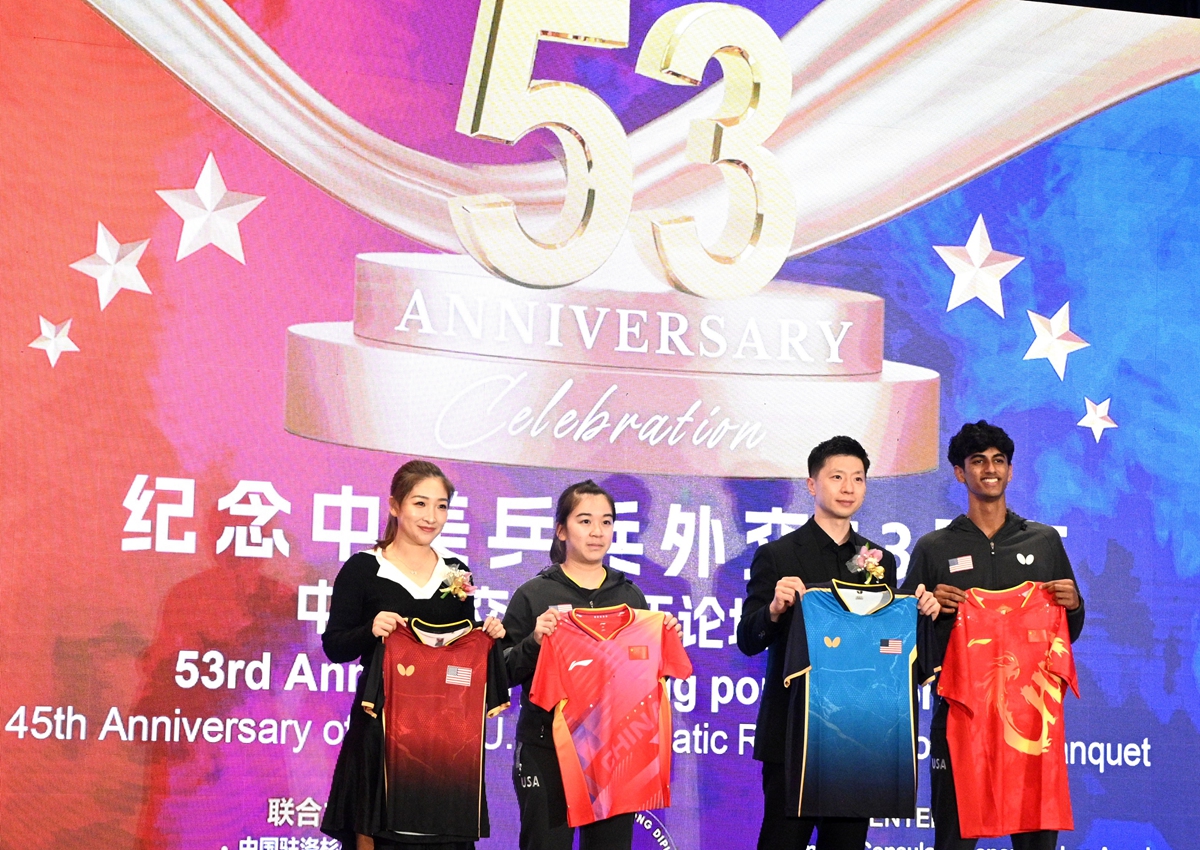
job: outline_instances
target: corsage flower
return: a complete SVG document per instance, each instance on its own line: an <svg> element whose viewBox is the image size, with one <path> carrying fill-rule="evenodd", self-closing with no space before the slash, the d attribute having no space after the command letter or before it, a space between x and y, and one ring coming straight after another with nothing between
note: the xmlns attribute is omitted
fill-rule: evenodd
<svg viewBox="0 0 1200 850"><path fill-rule="evenodd" d="M450 566L449 572L444 580L441 595L444 599L451 594L460 600L464 600L477 589L471 583L471 572Z"/></svg>
<svg viewBox="0 0 1200 850"><path fill-rule="evenodd" d="M882 550L876 549L870 549L865 544L856 555L845 564L851 573L867 573L865 583L869 583L873 580L881 582L884 580L885 571L881 563L883 556Z"/></svg>

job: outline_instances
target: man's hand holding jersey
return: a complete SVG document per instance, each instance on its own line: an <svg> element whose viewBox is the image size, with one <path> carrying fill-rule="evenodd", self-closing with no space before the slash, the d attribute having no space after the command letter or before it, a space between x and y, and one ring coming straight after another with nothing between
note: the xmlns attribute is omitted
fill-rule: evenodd
<svg viewBox="0 0 1200 850"><path fill-rule="evenodd" d="M772 622L777 622L784 612L798 601L801 596L806 592L806 588L802 580L796 576L784 576L777 582L774 597L769 607L769 617Z"/></svg>

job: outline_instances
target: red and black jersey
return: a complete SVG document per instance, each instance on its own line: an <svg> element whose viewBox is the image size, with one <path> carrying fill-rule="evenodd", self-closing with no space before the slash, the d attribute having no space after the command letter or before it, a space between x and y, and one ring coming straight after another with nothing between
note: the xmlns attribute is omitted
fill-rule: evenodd
<svg viewBox="0 0 1200 850"><path fill-rule="evenodd" d="M963 838L994 837L1036 830L1071 830L1073 825L1064 746L1063 701L1068 686L1079 696L1065 609L1056 603L1050 593L1031 581L1004 591L968 590L950 637L938 690L949 703L947 734L956 791L960 829Z"/></svg>
<svg viewBox="0 0 1200 850"><path fill-rule="evenodd" d="M362 708L383 721L384 812L381 820L383 832L456 837L473 841L488 834L483 782L484 720L509 706L508 688L502 652L492 639L467 621L446 625L432 625L413 619L407 628L398 628L375 653L363 694Z"/></svg>
<svg viewBox="0 0 1200 850"><path fill-rule="evenodd" d="M668 806L672 735L670 703L665 692L665 678L688 678L693 669L676 631L665 626L665 614L619 606L601 609L574 609L560 621L558 629L543 641L529 697L534 704L554 712L553 735L564 786L570 827L579 826L621 814Z"/></svg>

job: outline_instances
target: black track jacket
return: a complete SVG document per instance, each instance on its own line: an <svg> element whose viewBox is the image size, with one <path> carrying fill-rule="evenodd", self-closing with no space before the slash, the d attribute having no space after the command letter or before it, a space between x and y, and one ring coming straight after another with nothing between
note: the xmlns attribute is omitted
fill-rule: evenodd
<svg viewBox="0 0 1200 850"><path fill-rule="evenodd" d="M606 567L606 578L599 588L592 590L580 587L562 572L560 565L551 565L523 584L514 592L503 618L506 635L501 641L509 680L512 686L520 685L522 689L516 735L516 741L546 747L553 747L552 729L553 714L531 703L528 696L541 646L534 639L533 632L537 617L553 606L568 605L574 608L603 608L624 604L636 609L648 608L644 594L618 570Z"/></svg>
<svg viewBox="0 0 1200 850"><path fill-rule="evenodd" d="M902 591L912 593L917 585L923 583L930 592L940 583L964 589L1004 590L1028 581L1044 582L1061 579L1076 579L1058 532L1050 526L1028 520L1009 510L1004 524L990 540L966 515L959 515L949 526L922 536L914 548ZM939 666L956 620L954 616L940 615L934 623ZM1080 607L1067 613L1069 635L1072 643L1078 638L1084 623L1084 604L1080 593ZM956 561L956 570L951 572L951 561Z"/></svg>

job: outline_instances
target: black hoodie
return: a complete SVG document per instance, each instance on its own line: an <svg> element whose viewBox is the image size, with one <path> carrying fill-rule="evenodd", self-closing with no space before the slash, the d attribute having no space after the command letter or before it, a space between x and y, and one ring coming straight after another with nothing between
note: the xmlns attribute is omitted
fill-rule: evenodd
<svg viewBox="0 0 1200 850"><path fill-rule="evenodd" d="M541 646L534 639L533 632L537 617L553 606L568 606L572 608L601 608L625 604L637 609L648 608L644 594L619 571L606 567L606 578L598 589L585 589L564 575L560 565L554 564L544 569L514 592L503 618L506 636L501 640L510 684L522 686L521 707L515 738L518 742L553 748L552 728L553 714L531 703L528 696Z"/></svg>
<svg viewBox="0 0 1200 850"><path fill-rule="evenodd" d="M1050 526L1028 520L1009 510L1004 524L990 539L965 515L960 515L948 526L925 535L917 541L901 591L912 593L921 582L931 591L940 583L964 589L1004 590L1028 581L1045 582L1061 579L1076 580L1059 533ZM943 654L956 619L952 616L939 616L935 623L939 656ZM1081 593L1079 608L1067 612L1069 635L1072 642L1080 635L1084 621L1084 605Z"/></svg>

